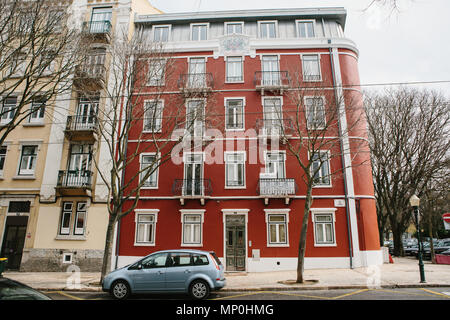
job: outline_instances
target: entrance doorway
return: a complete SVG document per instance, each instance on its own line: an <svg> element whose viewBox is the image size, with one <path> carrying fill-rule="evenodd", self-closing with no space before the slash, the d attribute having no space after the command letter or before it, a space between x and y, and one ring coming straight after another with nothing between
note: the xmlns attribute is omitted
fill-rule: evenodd
<svg viewBox="0 0 450 320"><path fill-rule="evenodd" d="M8 269L19 270L21 261L25 241L28 218L28 216L8 216L6 220L5 232L2 243L1 255L0 256L8 259L6 267Z"/></svg>
<svg viewBox="0 0 450 320"><path fill-rule="evenodd" d="M225 239L226 243L225 247L226 271L246 271L246 232L245 215L226 215L225 224Z"/></svg>

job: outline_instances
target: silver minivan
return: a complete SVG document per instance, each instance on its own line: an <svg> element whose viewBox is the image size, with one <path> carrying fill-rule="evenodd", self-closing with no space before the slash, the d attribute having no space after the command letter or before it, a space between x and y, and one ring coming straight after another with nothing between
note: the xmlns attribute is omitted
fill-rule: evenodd
<svg viewBox="0 0 450 320"><path fill-rule="evenodd" d="M183 292L187 293L194 299L206 299L211 291L218 290L224 287L226 283L224 275L224 267L214 252L203 251L199 250L180 250L167 250L155 252L141 259L134 263L111 272L103 279L102 286L103 291L108 292L116 299L126 299L132 294L142 293L173 292Z"/></svg>

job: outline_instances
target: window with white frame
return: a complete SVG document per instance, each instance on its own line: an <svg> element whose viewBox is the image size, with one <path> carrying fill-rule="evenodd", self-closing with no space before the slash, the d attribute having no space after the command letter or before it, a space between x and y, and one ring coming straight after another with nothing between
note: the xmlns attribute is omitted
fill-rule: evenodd
<svg viewBox="0 0 450 320"><path fill-rule="evenodd" d="M31 111L29 119L30 124L31 123L43 123L44 121L46 103L46 99L41 97L40 97L33 99L33 100L31 104Z"/></svg>
<svg viewBox="0 0 450 320"><path fill-rule="evenodd" d="M260 38L266 39L267 38L276 38L277 36L277 22L275 21L260 21L259 23L258 21L259 28L259 32Z"/></svg>
<svg viewBox="0 0 450 320"><path fill-rule="evenodd" d="M243 75L243 57L227 57L226 60L226 82L241 82L244 80Z"/></svg>
<svg viewBox="0 0 450 320"><path fill-rule="evenodd" d="M34 175L36 164L38 146L34 145L23 145L22 148L20 160L19 167L18 175Z"/></svg>
<svg viewBox="0 0 450 320"><path fill-rule="evenodd" d="M320 81L321 79L320 64L320 60L319 55L315 54L313 55L302 55L303 80L306 81Z"/></svg>
<svg viewBox="0 0 450 320"><path fill-rule="evenodd" d="M13 76L19 76L23 75L27 67L27 63L26 58L27 60L27 55L24 53L15 53L13 57L12 62L10 66L10 74Z"/></svg>
<svg viewBox="0 0 450 320"><path fill-rule="evenodd" d="M329 151L317 151L312 154L311 159L312 162L311 167L311 173L314 177L314 187L323 186L327 187L331 186L330 168L329 157Z"/></svg>
<svg viewBox="0 0 450 320"><path fill-rule="evenodd" d="M191 24L191 40L195 41L206 40L207 40L208 26L208 24Z"/></svg>
<svg viewBox="0 0 450 320"><path fill-rule="evenodd" d="M189 246L202 246L202 234L203 214L197 213L191 212L193 213L182 213L182 245Z"/></svg>
<svg viewBox="0 0 450 320"><path fill-rule="evenodd" d="M166 60L164 59L150 59L149 63L148 78L147 85L150 86L163 86L165 82L165 76Z"/></svg>
<svg viewBox="0 0 450 320"><path fill-rule="evenodd" d="M286 244L288 243L287 236L287 214L268 214L267 217L268 239L268 245L275 245Z"/></svg>
<svg viewBox="0 0 450 320"><path fill-rule="evenodd" d="M226 99L226 130L244 130L244 99Z"/></svg>
<svg viewBox="0 0 450 320"><path fill-rule="evenodd" d="M316 130L320 129L324 129L326 125L325 110L323 97L305 97L305 101L307 121L307 128L310 129Z"/></svg>
<svg viewBox="0 0 450 320"><path fill-rule="evenodd" d="M285 153L283 152L267 152L266 154L266 158L265 171L266 175L271 176L275 179L284 179L285 177Z"/></svg>
<svg viewBox="0 0 450 320"><path fill-rule="evenodd" d="M87 212L87 203L85 202L77 202L77 206L75 214L74 227L74 235L84 235L85 231L86 218Z"/></svg>
<svg viewBox="0 0 450 320"><path fill-rule="evenodd" d="M0 121L1 124L6 124L10 122L14 117L16 109L17 99L17 97L7 97L2 100L1 118Z"/></svg>
<svg viewBox="0 0 450 320"><path fill-rule="evenodd" d="M150 132L160 132L162 127L162 122L163 106L164 104L162 100L144 100L144 126L142 130Z"/></svg>
<svg viewBox="0 0 450 320"><path fill-rule="evenodd" d="M159 26L153 26L153 38L155 42L165 42L169 41L170 31L170 25L163 25Z"/></svg>
<svg viewBox="0 0 450 320"><path fill-rule="evenodd" d="M272 97L268 98L263 98L263 124L264 122L263 130L263 134L269 136L280 136L283 132L282 105L282 99L277 97Z"/></svg>
<svg viewBox="0 0 450 320"><path fill-rule="evenodd" d="M311 209L312 213L312 219L314 226L314 244L317 246L332 246L336 245L335 232L335 215L334 213L335 209L331 209L328 213L327 211L323 209L317 210Z"/></svg>
<svg viewBox="0 0 450 320"><path fill-rule="evenodd" d="M0 149L0 177L3 176L3 172L5 164L7 151L7 146L1 146Z"/></svg>
<svg viewBox="0 0 450 320"><path fill-rule="evenodd" d="M225 22L225 33L226 35L239 34L243 34L243 29L244 23L242 22Z"/></svg>
<svg viewBox="0 0 450 320"><path fill-rule="evenodd" d="M158 157L156 153L150 154L141 154L141 162L140 166L141 174L141 181L145 179L143 186L145 188L158 188L158 172L159 166L158 161ZM150 171L152 173L146 178Z"/></svg>
<svg viewBox="0 0 450 320"><path fill-rule="evenodd" d="M136 213L136 236L135 243L138 244L155 245L155 236L157 217L156 213Z"/></svg>
<svg viewBox="0 0 450 320"><path fill-rule="evenodd" d="M236 152L234 153L225 153L225 165L226 183L226 187L232 188L241 187L245 187L245 152Z"/></svg>
<svg viewBox="0 0 450 320"><path fill-rule="evenodd" d="M298 36L301 38L311 38L315 37L314 22L314 20L298 20L297 23L297 28Z"/></svg>
<svg viewBox="0 0 450 320"><path fill-rule="evenodd" d="M87 202L63 202L62 206L62 210L59 229L59 235L68 235L81 236L85 235L86 222L87 214Z"/></svg>
<svg viewBox="0 0 450 320"><path fill-rule="evenodd" d="M69 235L70 233L70 227L72 214L73 208L73 202L63 202L62 213L61 215L60 226L59 234L64 235Z"/></svg>

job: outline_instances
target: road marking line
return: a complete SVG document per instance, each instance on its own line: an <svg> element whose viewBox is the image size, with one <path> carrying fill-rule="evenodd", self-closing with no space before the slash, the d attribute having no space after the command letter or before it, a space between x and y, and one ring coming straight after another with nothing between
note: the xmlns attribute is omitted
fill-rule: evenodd
<svg viewBox="0 0 450 320"><path fill-rule="evenodd" d="M427 289L421 288L421 290L431 293L436 295L446 297L444 298L450 299L450 296L447 295L442 293L437 292Z"/></svg>
<svg viewBox="0 0 450 320"><path fill-rule="evenodd" d="M282 295L294 296L303 297L311 298L322 299L329 300L334 298L326 297L314 296L310 295L296 294L284 292L268 291L263 292L261 293L270 293Z"/></svg>
<svg viewBox="0 0 450 320"><path fill-rule="evenodd" d="M362 290L358 290L350 293L345 294L332 298L333 299L338 299L349 296L364 292L371 290L369 289L360 289Z"/></svg>
<svg viewBox="0 0 450 320"><path fill-rule="evenodd" d="M399 292L394 290L384 289L375 289L374 291L386 292L390 292L400 294L410 295L423 296L431 296L428 294L419 293L409 292ZM419 289L421 289L420 287Z"/></svg>
<svg viewBox="0 0 450 320"><path fill-rule="evenodd" d="M84 300L84 299L71 295L61 291L57 291L58 294L68 297L72 299L79 300Z"/></svg>

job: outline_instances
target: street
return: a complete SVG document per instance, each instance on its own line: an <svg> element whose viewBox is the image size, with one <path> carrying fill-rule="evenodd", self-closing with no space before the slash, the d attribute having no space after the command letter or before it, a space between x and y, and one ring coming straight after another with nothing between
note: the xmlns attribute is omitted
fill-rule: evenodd
<svg viewBox="0 0 450 320"><path fill-rule="evenodd" d="M386 288L374 289L321 290L277 291L263 291L231 292L227 291L211 293L209 300L221 301L234 300L302 300L326 300L330 301L335 300L450 300L450 287L427 288L402 288L390 289ZM44 293L55 300L113 300L107 293L99 292L83 292L61 291L49 291ZM132 300L185 300L189 299L187 296L179 294L150 294L146 295L136 295L131 297Z"/></svg>

